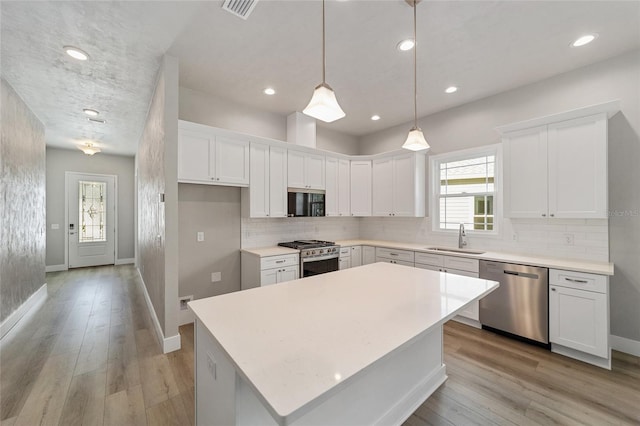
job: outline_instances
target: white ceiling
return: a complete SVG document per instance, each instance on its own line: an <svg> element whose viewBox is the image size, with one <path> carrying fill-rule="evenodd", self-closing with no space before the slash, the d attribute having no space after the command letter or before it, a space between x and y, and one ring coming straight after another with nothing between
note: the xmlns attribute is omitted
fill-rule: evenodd
<svg viewBox="0 0 640 426"><path fill-rule="evenodd" d="M81 139L95 139L105 152L129 155L134 154L155 82L161 55L166 52L180 59L180 85L283 115L303 109L321 78L321 2L308 0L286 1L261 0L247 21L223 11L218 0L205 2L2 2L2 73L46 125L48 145L72 148ZM424 116L640 48L640 1L426 1L418 5L418 31L419 115ZM327 81L334 89L347 117L326 126L357 137L413 119L412 53L396 51L397 42L412 35L412 10L403 0L349 1L327 1ZM65 56L61 48L69 43L90 52L91 60L81 63ZM587 32L596 32L601 36L593 43L582 48L569 48L570 41ZM88 123L81 108L98 109L107 124ZM461 88L456 94L446 95L443 90L453 83ZM277 95L269 97L261 93L267 85L276 88ZM383 117L376 123L369 119L373 113Z"/></svg>

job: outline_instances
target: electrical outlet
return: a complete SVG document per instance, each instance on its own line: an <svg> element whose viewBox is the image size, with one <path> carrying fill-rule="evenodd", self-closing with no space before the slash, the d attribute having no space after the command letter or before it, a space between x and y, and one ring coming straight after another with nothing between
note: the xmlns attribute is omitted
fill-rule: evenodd
<svg viewBox="0 0 640 426"><path fill-rule="evenodd" d="M213 272L211 275L211 282L217 282L221 281L221 272Z"/></svg>
<svg viewBox="0 0 640 426"><path fill-rule="evenodd" d="M217 380L217 376L216 365L215 359L211 353L207 353L207 367L209 371L214 380Z"/></svg>
<svg viewBox="0 0 640 426"><path fill-rule="evenodd" d="M54 230L58 230L59 228L59 224L51 224L51 229Z"/></svg>
<svg viewBox="0 0 640 426"><path fill-rule="evenodd" d="M204 232L200 231L198 232L197 233L197 242L204 242L205 238L205 236Z"/></svg>
<svg viewBox="0 0 640 426"><path fill-rule="evenodd" d="M518 241L518 233L514 232L512 234L512 241Z"/></svg>
<svg viewBox="0 0 640 426"><path fill-rule="evenodd" d="M188 295L190 296L184 296L179 298L179 309L182 310L187 310L188 308L187 302L188 304L188 302L193 300L193 295Z"/></svg>
<svg viewBox="0 0 640 426"><path fill-rule="evenodd" d="M566 233L568 234L564 234L564 236L565 244L568 245L573 246L574 244L574 234L572 234Z"/></svg>

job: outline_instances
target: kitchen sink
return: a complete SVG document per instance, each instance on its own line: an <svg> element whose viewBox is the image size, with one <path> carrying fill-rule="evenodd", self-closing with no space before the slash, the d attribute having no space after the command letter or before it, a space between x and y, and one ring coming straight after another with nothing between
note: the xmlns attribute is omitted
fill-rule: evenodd
<svg viewBox="0 0 640 426"><path fill-rule="evenodd" d="M425 247L426 250L429 250L443 252L447 252L464 254L475 255L480 255L486 253L483 251L477 251L465 249L446 248L440 247Z"/></svg>

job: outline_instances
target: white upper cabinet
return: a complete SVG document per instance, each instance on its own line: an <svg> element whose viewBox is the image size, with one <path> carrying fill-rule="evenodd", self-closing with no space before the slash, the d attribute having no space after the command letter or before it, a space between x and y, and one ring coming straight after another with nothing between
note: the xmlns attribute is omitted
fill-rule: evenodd
<svg viewBox="0 0 640 426"><path fill-rule="evenodd" d="M417 153L407 153L390 157L373 160L373 172L372 183L373 187L372 208L374 216L405 216L422 217L425 213L425 155Z"/></svg>
<svg viewBox="0 0 640 426"><path fill-rule="evenodd" d="M338 212L339 216L349 216L351 213L351 186L350 161L345 159L340 159L338 162Z"/></svg>
<svg viewBox="0 0 640 426"><path fill-rule="evenodd" d="M326 185L325 206L326 216L350 216L350 161L331 157L326 157L325 162L326 175L325 180Z"/></svg>
<svg viewBox="0 0 640 426"><path fill-rule="evenodd" d="M607 218L607 112L601 112L596 114L552 122L553 117L547 117L548 124L532 127L522 130L503 131L504 167L505 216L513 218ZM558 117L575 116L580 110L558 115ZM594 106L584 110L594 111ZM517 125L504 126L510 128Z"/></svg>
<svg viewBox="0 0 640 426"><path fill-rule="evenodd" d="M250 154L250 160L251 176L249 188L249 213L250 217L285 217L287 212L286 201L286 149L281 148L258 143L251 143Z"/></svg>
<svg viewBox="0 0 640 426"><path fill-rule="evenodd" d="M325 156L313 154L292 150L288 150L288 187L297 188L325 190Z"/></svg>
<svg viewBox="0 0 640 426"><path fill-rule="evenodd" d="M249 141L238 138L234 138L216 135L212 128L185 122L179 122L178 149L178 182L199 183L233 186L249 186Z"/></svg>
<svg viewBox="0 0 640 426"><path fill-rule="evenodd" d="M371 216L372 208L372 164L371 160L354 161L350 162L350 169L351 177L350 184L351 216Z"/></svg>

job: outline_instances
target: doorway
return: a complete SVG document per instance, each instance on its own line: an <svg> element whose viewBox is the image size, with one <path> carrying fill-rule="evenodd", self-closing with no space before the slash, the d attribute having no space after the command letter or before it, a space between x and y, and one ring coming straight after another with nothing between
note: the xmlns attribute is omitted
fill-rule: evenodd
<svg viewBox="0 0 640 426"><path fill-rule="evenodd" d="M115 264L115 251L117 235L117 176L111 175L89 174L66 172L66 217L68 264L68 268L73 268Z"/></svg>

